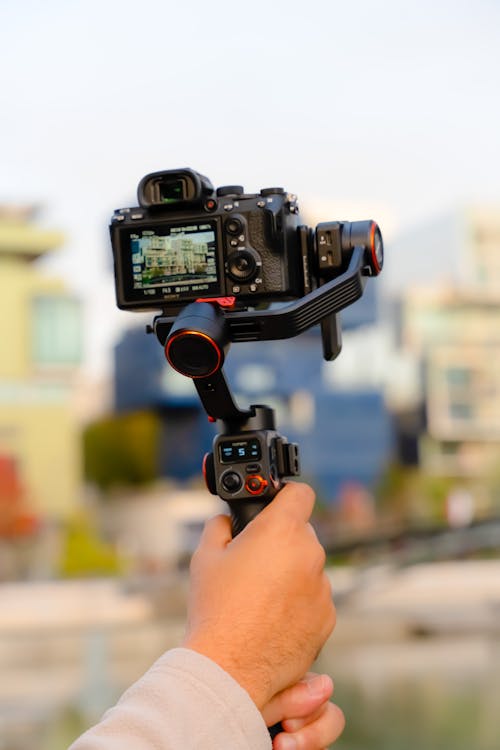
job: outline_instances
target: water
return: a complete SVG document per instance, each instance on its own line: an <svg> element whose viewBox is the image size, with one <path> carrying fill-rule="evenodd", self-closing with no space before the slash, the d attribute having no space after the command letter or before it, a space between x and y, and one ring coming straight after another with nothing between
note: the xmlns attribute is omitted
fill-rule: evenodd
<svg viewBox="0 0 500 750"><path fill-rule="evenodd" d="M479 635L464 637L439 637L343 644L333 637L323 652L317 668L331 674L335 682L335 700L345 712L347 723L344 735L335 746L337 750L497 750L500 746L500 642L497 638ZM114 701L125 687L138 677L165 647L173 646L181 625L159 622L124 628L93 630L84 634L58 633L56 645L42 638L31 644L16 641L22 658L7 659L0 687L0 750L63 750ZM2 642L0 652L13 654L8 643ZM51 654L47 664L40 667L45 653Z"/></svg>
<svg viewBox="0 0 500 750"><path fill-rule="evenodd" d="M333 641L320 659L320 668L331 674L335 681L334 699L342 708L346 716L346 728L342 737L335 746L339 750L497 750L500 746L500 641L483 637L448 639L442 637L394 643L364 644L342 650L336 648Z"/></svg>

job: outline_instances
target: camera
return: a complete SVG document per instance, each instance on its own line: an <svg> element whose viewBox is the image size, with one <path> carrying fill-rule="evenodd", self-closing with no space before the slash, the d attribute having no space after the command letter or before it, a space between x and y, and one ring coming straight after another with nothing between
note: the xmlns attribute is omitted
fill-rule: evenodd
<svg viewBox="0 0 500 750"><path fill-rule="evenodd" d="M126 310L161 310L165 313L175 313L190 302L231 297L237 309L266 306L272 303L300 298L346 269L353 249L357 244L366 248L365 275L378 275L383 265L383 246L379 228L373 221L321 223L313 230L301 223L296 196L279 187L262 188L257 194L246 194L240 185L228 185L215 189L208 178L190 168L149 173L140 182L138 188L138 207L118 209L112 217L110 228L115 268L117 307Z"/></svg>

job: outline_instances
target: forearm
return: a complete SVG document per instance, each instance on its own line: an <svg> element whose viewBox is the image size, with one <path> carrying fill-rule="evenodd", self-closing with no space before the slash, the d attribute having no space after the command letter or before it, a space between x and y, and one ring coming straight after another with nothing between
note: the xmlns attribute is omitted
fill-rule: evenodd
<svg viewBox="0 0 500 750"><path fill-rule="evenodd" d="M225 748L233 750L271 750L271 741L261 715L247 693L238 683L211 660L188 649L173 649L162 656L145 675L127 690L115 706L106 713L101 721L73 743L70 750L207 750Z"/></svg>

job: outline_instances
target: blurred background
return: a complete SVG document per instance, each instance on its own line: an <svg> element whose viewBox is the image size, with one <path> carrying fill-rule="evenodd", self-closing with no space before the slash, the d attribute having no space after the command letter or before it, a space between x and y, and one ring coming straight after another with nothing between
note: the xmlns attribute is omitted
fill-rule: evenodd
<svg viewBox="0 0 500 750"><path fill-rule="evenodd" d="M168 369L160 345L143 331L153 316L116 311L107 223L114 208L135 205L136 184L147 172L189 166L209 176L214 185L243 184L248 192L279 184L298 195L305 221L376 219L384 233L387 263L380 279L368 283L364 297L343 314L343 351L337 362L323 362L318 330L289 341L232 346L226 369L240 404L269 403L277 409L279 430L301 446L303 476L318 492L315 526L329 554L329 569L338 608L338 625L318 664L336 679L335 698L347 715L347 728L337 747L352 750L492 750L499 745L500 635L500 5L496 0L412 2L353 0L228 3L95 0L4 1L0 7L0 644L0 750L62 750L166 649L178 643L183 631L187 565L205 519L222 507L204 488L199 464L213 437L190 381Z"/></svg>

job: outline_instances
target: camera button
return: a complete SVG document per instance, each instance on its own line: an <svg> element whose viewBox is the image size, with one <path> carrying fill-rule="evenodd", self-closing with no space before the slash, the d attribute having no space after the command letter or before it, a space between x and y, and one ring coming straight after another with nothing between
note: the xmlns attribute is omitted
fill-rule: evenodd
<svg viewBox="0 0 500 750"><path fill-rule="evenodd" d="M231 239L229 244L230 244L231 247L238 247L239 243L239 240L237 239Z"/></svg>
<svg viewBox="0 0 500 750"><path fill-rule="evenodd" d="M144 214L142 213L133 213L135 214L131 214L130 217L133 220L139 220L144 218Z"/></svg>
<svg viewBox="0 0 500 750"><path fill-rule="evenodd" d="M235 471L230 471L223 475L221 480L221 484L226 491L230 493L236 493L240 489L242 485L242 481L241 477Z"/></svg>
<svg viewBox="0 0 500 750"><path fill-rule="evenodd" d="M232 287L232 291L235 295L236 294L240 293L241 289L241 287L236 285Z"/></svg>
<svg viewBox="0 0 500 750"><path fill-rule="evenodd" d="M249 285L249 290L252 292L256 292L257 290L257 286L256 284L253 284Z"/></svg>
<svg viewBox="0 0 500 750"><path fill-rule="evenodd" d="M255 495L261 494L265 490L268 485L268 483L265 479L258 475L253 475L248 477L245 484L245 488L250 494Z"/></svg>
<svg viewBox="0 0 500 750"><path fill-rule="evenodd" d="M232 203L227 203L229 204L224 204L224 206L223 207L226 212L229 212L233 210L234 206Z"/></svg>
<svg viewBox="0 0 500 750"><path fill-rule="evenodd" d="M256 463L251 463L253 464L248 464L245 468L247 474L256 474L261 471L261 467L260 464Z"/></svg>
<svg viewBox="0 0 500 750"><path fill-rule="evenodd" d="M243 229L243 225L240 219L236 217L228 219L225 226L227 232L232 235L240 235Z"/></svg>

